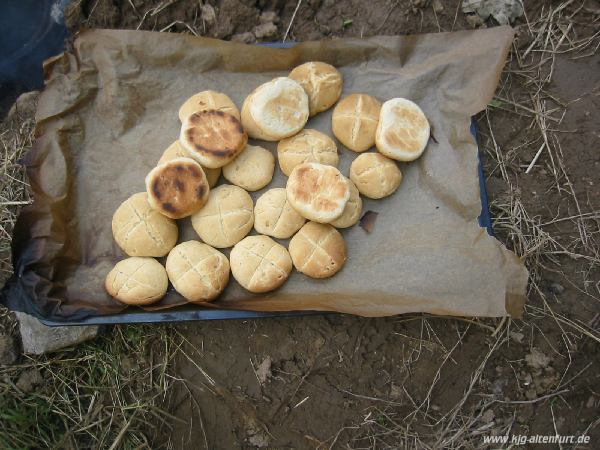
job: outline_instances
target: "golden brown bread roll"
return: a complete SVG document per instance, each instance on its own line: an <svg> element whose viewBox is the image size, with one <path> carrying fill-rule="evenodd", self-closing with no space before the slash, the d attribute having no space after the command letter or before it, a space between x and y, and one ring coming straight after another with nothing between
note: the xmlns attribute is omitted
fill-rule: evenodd
<svg viewBox="0 0 600 450"><path fill-rule="evenodd" d="M249 194L240 187L232 185L221 185L211 191L206 205L197 213L192 216L192 226L203 241L212 246L218 248L231 247L245 237L252 228L254 221L253 202Z"/></svg>
<svg viewBox="0 0 600 450"><path fill-rule="evenodd" d="M241 124L234 116L217 110L194 112L183 121L179 141L190 157L194 159L204 166L210 168L222 167L231 161L243 150L246 145L248 137Z"/></svg>
<svg viewBox="0 0 600 450"><path fill-rule="evenodd" d="M358 190L353 182L347 178L346 179L350 188L350 196L348 201L341 216L330 223L337 228L347 228L357 223L360 218L362 210L362 201Z"/></svg>
<svg viewBox="0 0 600 450"><path fill-rule="evenodd" d="M223 174L226 180L248 191L255 191L261 189L270 183L273 176L275 164L275 158L269 150L259 146L247 145L245 149L232 161L223 168Z"/></svg>
<svg viewBox="0 0 600 450"><path fill-rule="evenodd" d="M150 171L146 178L146 187L148 195L148 200L151 206L162 214L173 219L179 219L190 215L202 208L208 199L209 191L208 182L201 166L195 161L189 158L176 158L159 165Z"/></svg>
<svg viewBox="0 0 600 450"><path fill-rule="evenodd" d="M323 164L334 166L338 165L339 159L336 144L330 137L325 134L313 129L304 129L297 134L291 137L281 140L278 144L277 149L279 165L283 173L288 176L297 165L307 162L317 162Z"/></svg>
<svg viewBox="0 0 600 450"><path fill-rule="evenodd" d="M221 293L228 284L230 271L229 261L225 255L208 245L195 241L188 241L177 245L168 255L166 263L166 271L170 280L177 292L189 301L195 303L201 303L213 300Z"/></svg>
<svg viewBox="0 0 600 450"><path fill-rule="evenodd" d="M300 131L307 122L309 114L308 97L300 84L288 77L278 77L258 87L244 100L241 113L241 122L250 137L270 141L276 141L293 135Z"/></svg>
<svg viewBox="0 0 600 450"><path fill-rule="evenodd" d="M164 151L162 155L157 164L158 165L176 158L180 158L182 157L189 158L187 151L183 148L178 140L176 140ZM221 173L221 168L217 168L213 169L202 166L202 167L208 182L210 189L216 185Z"/></svg>
<svg viewBox="0 0 600 450"><path fill-rule="evenodd" d="M230 254L232 274L239 284L250 292L259 293L269 292L281 286L288 278L292 269L292 262L287 249L267 236L247 236L235 245Z"/></svg>
<svg viewBox="0 0 600 450"><path fill-rule="evenodd" d="M180 108L178 113L180 121L182 122L190 115L196 112L211 110L216 110L233 115L236 119L240 120L240 114L238 109L232 100L225 94L216 91L207 90L198 93L186 100Z"/></svg>
<svg viewBox="0 0 600 450"><path fill-rule="evenodd" d="M165 256L175 246L178 236L178 229L175 222L157 211L149 205L147 192L135 193L122 203L114 213L112 221L112 230L115 240L121 249L129 256L156 257Z"/></svg>
<svg viewBox="0 0 600 450"><path fill-rule="evenodd" d="M165 269L159 262L152 258L148 257L131 257L118 262L108 274L105 281L105 288L108 294L125 304L134 305L147 305L155 302L161 299L166 293L168 286L168 279Z"/></svg>
<svg viewBox="0 0 600 450"><path fill-rule="evenodd" d="M375 136L378 123L381 105L379 101L373 97L365 94L351 94L340 101L336 106L333 112L332 119L332 130L336 138L349 149L358 152L363 152L375 145Z"/></svg>
<svg viewBox="0 0 600 450"><path fill-rule="evenodd" d="M286 190L283 188L275 188L267 191L258 198L254 210L255 213L254 226L258 233L274 237L280 239L285 239L289 238L301 228L307 220L297 212L290 204L287 200Z"/></svg>
<svg viewBox="0 0 600 450"><path fill-rule="evenodd" d="M294 209L305 218L318 222L325 223L331 222L341 216L350 195L350 189L345 177L334 167L317 163L305 163L295 167L287 182L286 189L287 199Z"/></svg>
<svg viewBox="0 0 600 450"><path fill-rule="evenodd" d="M376 134L376 145L379 152L388 157L400 161L413 161L421 156L428 142L430 133L430 126L428 121L420 107L411 101L403 98L395 98L385 102L382 106Z"/></svg>
<svg viewBox="0 0 600 450"><path fill-rule="evenodd" d="M350 169L350 179L354 183L361 194L373 199L379 199L392 194L400 185L402 178L401 172L395 162L378 153L365 153L358 156L352 163Z"/></svg>
<svg viewBox="0 0 600 450"><path fill-rule="evenodd" d="M338 272L344 265L347 257L346 245L342 236L334 227L328 224L322 224L314 222L307 222L291 240L289 244L289 252L293 262L294 267L300 272L312 278L327 278L332 276Z"/></svg>
<svg viewBox="0 0 600 450"><path fill-rule="evenodd" d="M296 67L290 72L289 77L299 83L308 95L310 116L326 110L333 106L340 96L342 91L343 83L341 73L334 67L326 63L316 61L314 62L308 62Z"/></svg>

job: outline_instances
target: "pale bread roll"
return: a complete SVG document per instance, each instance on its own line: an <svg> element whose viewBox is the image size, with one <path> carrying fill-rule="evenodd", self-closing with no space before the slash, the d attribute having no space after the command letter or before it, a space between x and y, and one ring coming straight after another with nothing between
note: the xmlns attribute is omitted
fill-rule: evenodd
<svg viewBox="0 0 600 450"><path fill-rule="evenodd" d="M212 168L222 167L231 161L245 148L248 137L241 124L234 116L217 110L195 112L183 120L179 141L190 157L194 159L205 167Z"/></svg>
<svg viewBox="0 0 600 450"><path fill-rule="evenodd" d="M231 269L233 276L239 284L247 290L254 293L265 293L278 288L288 279L292 269L292 262L287 249L267 236L247 236L234 246L230 253Z"/></svg>
<svg viewBox="0 0 600 450"><path fill-rule="evenodd" d="M166 263L166 271L171 282L176 291L189 301L195 303L201 303L210 301L216 298L228 284L230 273L230 265L226 256L210 246L196 241L188 241L179 244L169 253Z"/></svg>
<svg viewBox="0 0 600 450"><path fill-rule="evenodd" d="M285 239L289 238L301 228L307 220L297 212L290 204L287 200L286 188L275 188L267 191L258 198L254 210L255 216L254 223L254 227L258 233L274 237L278 239Z"/></svg>
<svg viewBox="0 0 600 450"><path fill-rule="evenodd" d="M164 151L162 155L157 164L158 165L176 158L180 158L182 157L189 158L187 151L183 148L178 140L176 140ZM203 170L207 179L210 188L215 186L220 176L221 172L221 168L217 168L213 169L202 166Z"/></svg>
<svg viewBox="0 0 600 450"><path fill-rule="evenodd" d="M325 134L313 129L304 129L297 134L291 137L281 140L278 144L277 149L279 165L283 173L288 176L297 165L307 162L317 162L323 164L334 166L338 165L339 159L336 144L330 137Z"/></svg>
<svg viewBox="0 0 600 450"><path fill-rule="evenodd" d="M232 185L221 185L211 191L206 205L197 213L193 215L191 219L193 228L204 242L216 248L226 248L234 245L246 236L252 228L254 222L253 201L249 194L242 188Z"/></svg>
<svg viewBox="0 0 600 450"><path fill-rule="evenodd" d="M413 102L403 98L395 98L385 102L381 109L379 122L376 133L376 145L379 152L388 157L400 161L412 161L420 157L424 151L428 142L430 134L430 124L420 107Z"/></svg>
<svg viewBox="0 0 600 450"><path fill-rule="evenodd" d="M357 223L360 218L362 210L362 199L360 198L360 194L354 183L350 180L346 178L350 188L350 196L348 201L341 216L330 223L337 228L345 228L350 227Z"/></svg>
<svg viewBox="0 0 600 450"><path fill-rule="evenodd" d="M326 63L314 61L316 62L308 62L296 67L290 72L289 77L299 83L303 88L307 94L309 99L309 112L311 116L328 109L336 103L342 93L343 82L341 73L334 67Z"/></svg>
<svg viewBox="0 0 600 450"><path fill-rule="evenodd" d="M365 153L358 156L352 163L350 169L350 179L356 186L360 193L372 199L379 199L387 196L396 191L400 184L402 179L402 174L395 162L378 153Z"/></svg>
<svg viewBox="0 0 600 450"><path fill-rule="evenodd" d="M347 251L345 242L341 234L331 225L312 222L308 222L300 230L290 241L289 246L289 252L293 262L294 267L300 272L312 278L327 278L332 276L338 272L344 265L347 257Z"/></svg>
<svg viewBox="0 0 600 450"><path fill-rule="evenodd" d="M340 101L336 106L333 112L332 119L332 130L336 138L349 149L358 152L363 152L375 145L375 136L380 115L381 103L375 98L365 94L351 94Z"/></svg>
<svg viewBox="0 0 600 450"><path fill-rule="evenodd" d="M308 120L309 114L308 97L300 84L288 77L278 77L258 87L244 100L241 113L241 122L250 137L270 141L276 141L294 135L302 129Z"/></svg>
<svg viewBox="0 0 600 450"><path fill-rule="evenodd" d="M166 293L168 286L168 281L167 274L164 267L157 261L150 257L132 257L119 261L108 274L105 281L105 288L109 295L123 303L131 305L147 305L155 302L161 299Z"/></svg>
<svg viewBox="0 0 600 450"><path fill-rule="evenodd" d="M179 219L190 215L202 208L208 199L209 191L208 181L200 164L189 158L175 158L157 166L148 173L145 180L150 206L162 214L173 219Z"/></svg>
<svg viewBox="0 0 600 450"><path fill-rule="evenodd" d="M135 193L122 203L114 213L112 221L112 230L114 238L121 249L129 256L156 257L164 256L175 246L178 236L178 229L175 221L165 216L154 209L149 205L147 192Z"/></svg>
<svg viewBox="0 0 600 450"><path fill-rule="evenodd" d="M238 108L230 98L225 94L216 91L207 90L198 93L186 100L180 108L178 113L180 121L182 122L190 115L196 112L210 110L216 110L233 115L236 119L240 120L240 114Z"/></svg>
<svg viewBox="0 0 600 450"><path fill-rule="evenodd" d="M261 189L270 183L273 177L275 163L275 159L272 153L268 150L259 146L247 145L245 149L232 161L223 168L223 174L226 180L248 191L255 191Z"/></svg>
<svg viewBox="0 0 600 450"><path fill-rule="evenodd" d="M295 167L288 180L286 187L287 199L295 210L307 219L323 223L331 222L341 216L350 195L350 189L346 179L337 168L317 163L305 163Z"/></svg>

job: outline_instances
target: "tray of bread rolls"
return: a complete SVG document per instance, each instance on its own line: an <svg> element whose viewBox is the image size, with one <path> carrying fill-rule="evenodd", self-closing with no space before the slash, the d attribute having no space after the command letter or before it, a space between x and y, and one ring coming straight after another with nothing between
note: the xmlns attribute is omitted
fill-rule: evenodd
<svg viewBox="0 0 600 450"><path fill-rule="evenodd" d="M291 315L329 311L378 316L410 311L478 315L518 314L520 289L527 283L524 268L492 236L484 179L475 138L475 127L469 116L452 111L434 95L424 93L421 78L438 77L454 62L435 60L440 56L425 45L413 64L399 64L383 43L275 44L263 49L199 39L190 53L208 61L184 64L189 55L177 55L191 40L155 37L157 47L151 49L139 40L141 33L94 30L78 38L76 49L80 67L74 67L68 53L46 67L50 79L38 113L39 140L27 160L31 178L44 184L40 166L64 171L69 185L77 188L60 194L72 204L67 216L52 216L79 245L62 236L62 248L49 259L47 241L44 247L26 246L55 271L43 280L13 279L2 292L3 302L34 314L48 325L71 324L154 322ZM482 273L507 263L512 266L498 274L497 286L506 286L500 304L480 306L472 268ZM73 112L72 106L57 105L58 95L78 86L88 109ZM63 154L73 151L72 169L78 173L69 179L69 157L62 167L39 150L57 145ZM490 38L491 58L500 64L507 48ZM475 294L454 305L451 300L462 290ZM167 48L182 67L164 64ZM447 283L447 292L431 286L432 277ZM435 87L442 91L456 82L450 78ZM496 71L483 70L482 78L498 76ZM472 35L455 42L470 45ZM84 79L92 71L97 78L92 81ZM16 263L25 274L23 258ZM489 94L493 93L493 82L487 81ZM464 101L482 102L476 95ZM31 300L32 288L40 298Z"/></svg>

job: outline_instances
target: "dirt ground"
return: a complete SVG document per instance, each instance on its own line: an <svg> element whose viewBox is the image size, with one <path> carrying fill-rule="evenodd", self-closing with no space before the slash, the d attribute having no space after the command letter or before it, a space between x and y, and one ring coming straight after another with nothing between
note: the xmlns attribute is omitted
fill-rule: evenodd
<svg viewBox="0 0 600 450"><path fill-rule="evenodd" d="M600 233L600 136L597 125L600 114L600 63L597 32L600 10L598 1L554 2L526 1L526 16L514 24L520 30L494 102L477 119L496 236L525 259L533 276L524 320L458 319L417 315L369 319L334 314L241 321L218 321L159 327L138 327L143 334L166 333L176 342L175 349L165 347L163 339L149 339L142 352L117 358L117 365L134 358L134 372L152 377L156 359L164 358L169 378L156 404L169 415L147 415L124 433L125 448L425 448L484 448L483 435L590 435L591 443L577 448L598 448L600 441L599 417ZM322 0L292 1L210 1L213 13L198 1L92 0L75 2L68 16L70 27L133 28L187 33L246 41L309 40L361 36L447 31L496 25L462 13L457 1ZM525 173L543 143L543 147L530 171ZM126 438L133 430L145 439ZM554 19L558 24L552 33L546 31Z"/></svg>

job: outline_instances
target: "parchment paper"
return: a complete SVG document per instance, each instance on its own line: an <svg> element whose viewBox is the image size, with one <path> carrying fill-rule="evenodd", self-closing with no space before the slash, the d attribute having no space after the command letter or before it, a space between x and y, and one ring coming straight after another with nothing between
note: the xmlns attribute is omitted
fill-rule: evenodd
<svg viewBox="0 0 600 450"><path fill-rule="evenodd" d="M111 218L118 205L130 195L144 190L144 177L179 134L178 108L191 94L208 89L226 92L239 107L250 90L308 60L322 60L339 68L344 78L343 95L363 91L384 101L393 97L407 97L420 105L430 121L435 141L431 139L423 157L414 163L400 165L404 178L398 192L383 200L364 199L364 209L379 212L373 232L368 234L358 226L341 231L348 245L348 261L342 271L329 280L313 280L295 272L281 289L267 295L250 295L233 280L212 307L276 311L299 310L328 310L367 316L382 316L421 311L437 314L476 316L521 315L528 274L522 262L476 223L481 207L478 183L476 143L469 130L471 116L484 109L492 97L513 36L511 27L499 27L486 30L412 36L347 39L303 43L291 49L276 49L173 34L136 31L90 30L80 33L72 51L46 62L46 87L39 100L35 146L24 159L36 201L22 211L15 230L13 248L16 273L2 292L2 302L11 308L51 319L74 318L120 312L125 307L109 297L103 290L104 277L117 261L125 257L112 238ZM307 126L331 134L331 109L309 120ZM155 308L169 308L186 302L172 289ZM341 171L346 174L355 154L339 144ZM197 238L188 219L180 222L180 241ZM274 180L267 188L284 187L286 179L277 166ZM253 142L275 151L276 143ZM255 201L264 189L252 195Z"/></svg>

